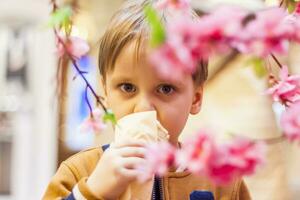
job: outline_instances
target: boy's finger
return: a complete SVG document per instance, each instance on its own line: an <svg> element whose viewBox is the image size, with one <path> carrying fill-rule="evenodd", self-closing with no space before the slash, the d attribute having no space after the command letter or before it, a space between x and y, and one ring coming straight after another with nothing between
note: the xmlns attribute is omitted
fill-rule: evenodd
<svg viewBox="0 0 300 200"><path fill-rule="evenodd" d="M129 146L142 147L146 145L146 142L145 142L141 140L132 139L131 137L131 139L127 138L125 138L120 141L115 143L114 146L116 148L126 147Z"/></svg>
<svg viewBox="0 0 300 200"><path fill-rule="evenodd" d="M118 171L118 173L123 177L125 177L132 180L138 179L136 178L139 176L141 172L139 171L134 169L120 168Z"/></svg>
<svg viewBox="0 0 300 200"><path fill-rule="evenodd" d="M125 146L127 147L119 148L118 150L121 156L124 157L138 157L143 158L145 157L146 149L143 147L139 147Z"/></svg>
<svg viewBox="0 0 300 200"><path fill-rule="evenodd" d="M122 158L121 162L121 166L122 166L127 169L135 169L138 165L142 165L145 164L145 160L143 158L135 157L128 157L126 158Z"/></svg>

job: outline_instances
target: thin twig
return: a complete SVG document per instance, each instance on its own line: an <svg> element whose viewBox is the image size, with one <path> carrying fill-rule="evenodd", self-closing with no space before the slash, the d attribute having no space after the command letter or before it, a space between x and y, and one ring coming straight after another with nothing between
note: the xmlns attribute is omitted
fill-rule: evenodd
<svg viewBox="0 0 300 200"><path fill-rule="evenodd" d="M85 99L90 111L90 115L92 119L93 117L92 106L91 105L88 98L88 88L86 85L85 92Z"/></svg>
<svg viewBox="0 0 300 200"><path fill-rule="evenodd" d="M259 139L254 139L250 137L246 137L247 139L252 141L253 142L263 142L267 144L268 145L272 145L278 143L279 143L285 140L287 138L283 135L279 135L281 136L269 138ZM228 134L233 137L239 137L239 135L232 133Z"/></svg>
<svg viewBox="0 0 300 200"><path fill-rule="evenodd" d="M282 65L279 61L272 52L271 55L271 56L280 68L282 68Z"/></svg>
<svg viewBox="0 0 300 200"><path fill-rule="evenodd" d="M281 0L279 7L282 7L284 2L284 0Z"/></svg>
<svg viewBox="0 0 300 200"><path fill-rule="evenodd" d="M65 43L62 39L58 34L57 30L55 29L54 28L54 32L57 38L59 43L62 45L65 50L66 55L68 56L71 61L73 66L82 78L86 84L87 88L91 91L96 100L97 104L101 104L100 105L107 114L107 110L103 103L101 102L100 98L95 91L88 81L84 75L81 71L76 61L69 51Z"/></svg>
<svg viewBox="0 0 300 200"><path fill-rule="evenodd" d="M56 11L58 7L56 1L57 0L51 0L52 7L52 11L55 12Z"/></svg>
<svg viewBox="0 0 300 200"><path fill-rule="evenodd" d="M282 136L271 138L261 139L257 139L253 141L257 142L261 141L264 142L269 145L273 145L274 144L279 143L285 140L287 138L283 135L280 135Z"/></svg>
<svg viewBox="0 0 300 200"><path fill-rule="evenodd" d="M63 47L65 51L65 53L71 61L73 66L84 81L86 85L86 96L87 94L89 89L95 98L98 106L100 103L100 105L106 113L108 112L102 101L100 100L104 98L98 95L97 94L84 75L85 72L81 71L76 61L72 55L69 51L65 43L59 35L55 27L54 29L54 33L59 42ZM52 12L55 12L58 8L56 1L57 0L51 0L52 8ZM86 99L86 101L89 107L91 115L92 115L92 111L90 103L88 100L87 96ZM73 7L77 7L77 0L76 3L73 4ZM67 33L67 40L69 35ZM58 77L59 71L58 70L57 74Z"/></svg>

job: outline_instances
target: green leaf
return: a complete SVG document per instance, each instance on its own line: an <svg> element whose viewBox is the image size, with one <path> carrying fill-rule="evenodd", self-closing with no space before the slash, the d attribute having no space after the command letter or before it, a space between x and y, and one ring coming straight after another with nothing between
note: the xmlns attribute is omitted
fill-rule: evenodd
<svg viewBox="0 0 300 200"><path fill-rule="evenodd" d="M286 4L287 6L288 12L291 13L295 12L295 10L297 6L297 5L300 1L300 0L287 0Z"/></svg>
<svg viewBox="0 0 300 200"><path fill-rule="evenodd" d="M51 27L60 26L67 27L69 26L71 22L72 10L70 6L66 6L61 8L60 8L55 11L55 12L51 14L50 19L48 23L49 26Z"/></svg>
<svg viewBox="0 0 300 200"><path fill-rule="evenodd" d="M106 110L108 111L104 114L103 119L103 120L105 123L109 121L114 125L117 123L114 113L110 110Z"/></svg>
<svg viewBox="0 0 300 200"><path fill-rule="evenodd" d="M261 78L267 75L267 71L265 67L265 65L263 59L259 58L251 58L248 63L250 64L254 72L258 78Z"/></svg>
<svg viewBox="0 0 300 200"><path fill-rule="evenodd" d="M165 42L166 38L165 28L164 27L155 9L148 5L149 6L146 6L144 10L145 16L150 26L151 31L150 38L150 44L151 46L156 47L160 45Z"/></svg>

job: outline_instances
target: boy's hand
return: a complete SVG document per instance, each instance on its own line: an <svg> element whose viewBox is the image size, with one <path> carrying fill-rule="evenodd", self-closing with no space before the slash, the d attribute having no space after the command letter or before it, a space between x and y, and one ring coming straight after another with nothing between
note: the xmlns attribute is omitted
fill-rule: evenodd
<svg viewBox="0 0 300 200"><path fill-rule="evenodd" d="M103 154L93 172L88 179L87 184L90 189L96 197L101 197L105 199L117 199L126 189L129 184L137 178L139 174L138 170L134 169L135 166L144 162L145 148L145 143L136 141L134 142L124 141L121 143L115 144L113 148L107 149Z"/></svg>

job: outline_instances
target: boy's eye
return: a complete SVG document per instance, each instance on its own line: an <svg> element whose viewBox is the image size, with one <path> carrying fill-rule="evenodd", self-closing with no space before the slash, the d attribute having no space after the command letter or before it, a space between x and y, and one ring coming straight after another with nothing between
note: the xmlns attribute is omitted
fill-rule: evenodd
<svg viewBox="0 0 300 200"><path fill-rule="evenodd" d="M175 91L173 90L175 90L173 86L169 85L162 85L158 87L157 91L160 93L167 95L169 95Z"/></svg>
<svg viewBox="0 0 300 200"><path fill-rule="evenodd" d="M136 87L133 85L129 83L122 83L124 84L120 84L119 86L122 91L126 93L132 93L136 92Z"/></svg>

